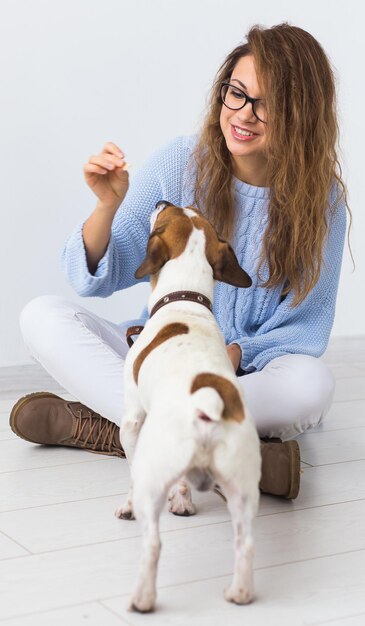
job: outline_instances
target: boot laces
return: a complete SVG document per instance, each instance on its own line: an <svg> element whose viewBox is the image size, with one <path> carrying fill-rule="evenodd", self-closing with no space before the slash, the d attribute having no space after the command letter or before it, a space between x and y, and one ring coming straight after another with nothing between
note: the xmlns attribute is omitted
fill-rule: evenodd
<svg viewBox="0 0 365 626"><path fill-rule="evenodd" d="M108 452L112 452L114 435L118 426L100 415L96 413L94 413L89 409L86 410L86 414L82 409L74 409L74 413L77 419L75 437L75 444L95 450L107 450Z"/></svg>

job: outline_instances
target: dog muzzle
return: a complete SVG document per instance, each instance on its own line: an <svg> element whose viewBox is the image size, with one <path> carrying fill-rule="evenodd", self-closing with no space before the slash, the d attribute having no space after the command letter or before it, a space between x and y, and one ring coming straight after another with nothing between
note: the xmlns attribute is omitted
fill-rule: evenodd
<svg viewBox="0 0 365 626"><path fill-rule="evenodd" d="M172 204L164 200L162 200L157 203L155 208L150 217L150 231L152 232L154 228L154 226L158 216L166 207L171 205Z"/></svg>

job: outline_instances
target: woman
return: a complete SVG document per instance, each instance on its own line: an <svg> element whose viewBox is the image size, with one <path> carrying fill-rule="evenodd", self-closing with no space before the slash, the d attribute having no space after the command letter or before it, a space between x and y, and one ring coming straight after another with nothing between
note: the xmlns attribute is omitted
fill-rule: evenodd
<svg viewBox="0 0 365 626"><path fill-rule="evenodd" d="M252 27L245 44L235 48L219 69L212 91L210 105L199 137L179 137L154 154L129 184L123 153L114 143L108 143L99 155L91 157L84 168L85 180L98 198L96 209L86 221L77 226L66 243L61 258L66 277L79 295L106 297L137 282L133 274L143 258L149 233L149 215L161 198L181 206L192 204L203 210L223 237L230 240L239 261L254 281L250 289L241 290L222 283L216 283L214 312L227 344L228 352L241 383L246 402L255 419L262 442L262 468L261 491L294 499L299 491L300 463L298 443L291 438L320 423L331 404L334 391L334 377L318 357L325 351L333 322L346 226L346 189L338 173L336 105L334 79L330 64L320 44L308 32L285 23L271 28ZM129 325L142 324L147 316L146 308L140 319L115 324L101 318L82 307L55 296L42 296L31 301L22 312L20 321L24 340L32 356L80 402L67 402L53 394L37 393L20 399L13 408L10 420L13 430L26 440L41 443L76 446L122 457L118 426L123 418L122 372L127 346L124 332Z"/></svg>

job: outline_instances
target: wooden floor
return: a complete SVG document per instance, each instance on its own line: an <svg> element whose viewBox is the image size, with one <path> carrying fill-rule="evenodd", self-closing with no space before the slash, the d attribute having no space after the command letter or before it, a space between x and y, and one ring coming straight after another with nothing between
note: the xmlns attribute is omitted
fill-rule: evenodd
<svg viewBox="0 0 365 626"><path fill-rule="evenodd" d="M126 461L102 456L75 449L46 447L29 444L13 435L8 425L8 416L12 406L20 396L35 390L49 390L71 399L37 364L0 369L0 621L13 626L65 626L169 625L174 626L254 626L258 625L289 626L329 624L348 626L363 626L365 622L365 337L333 340L324 358L337 378L336 400L322 426L298 438L303 462L300 496L292 502L261 495L259 515L255 522L255 578L256 600L252 605L241 607L224 602L222 593L231 578L233 559L233 539L230 521L225 505L214 493L194 494L199 514L190 518L174 516L165 511L161 519L162 548L158 578L158 611L154 614L142 615L126 612L127 599L135 580L140 550L140 534L137 522L118 521L113 514L126 492L129 478Z"/></svg>

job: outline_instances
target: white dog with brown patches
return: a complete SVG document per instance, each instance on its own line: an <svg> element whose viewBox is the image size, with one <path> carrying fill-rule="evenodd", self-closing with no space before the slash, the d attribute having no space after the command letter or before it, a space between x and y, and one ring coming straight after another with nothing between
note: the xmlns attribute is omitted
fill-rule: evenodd
<svg viewBox="0 0 365 626"><path fill-rule="evenodd" d="M140 520L143 536L143 551L137 584L128 609L143 612L154 611L156 596L156 576L161 544L159 536L159 517L168 495L172 513L186 515L195 513L187 480L199 490L212 489L217 483L227 500L235 534L235 559L233 581L225 592L225 599L243 605L253 599L253 543L251 525L258 508L261 465L259 438L252 419L244 405L241 391L221 333L212 313L212 303L215 279L240 287L249 287L252 281L240 266L231 247L217 235L214 229L198 210L191 208L180 208L163 201L158 203L151 217L151 230L145 259L134 275L138 278L151 275L151 293L148 304L150 317L138 339L129 350L125 363L125 413L120 431L121 443L131 467L131 487L126 502L115 512L118 518Z"/></svg>

